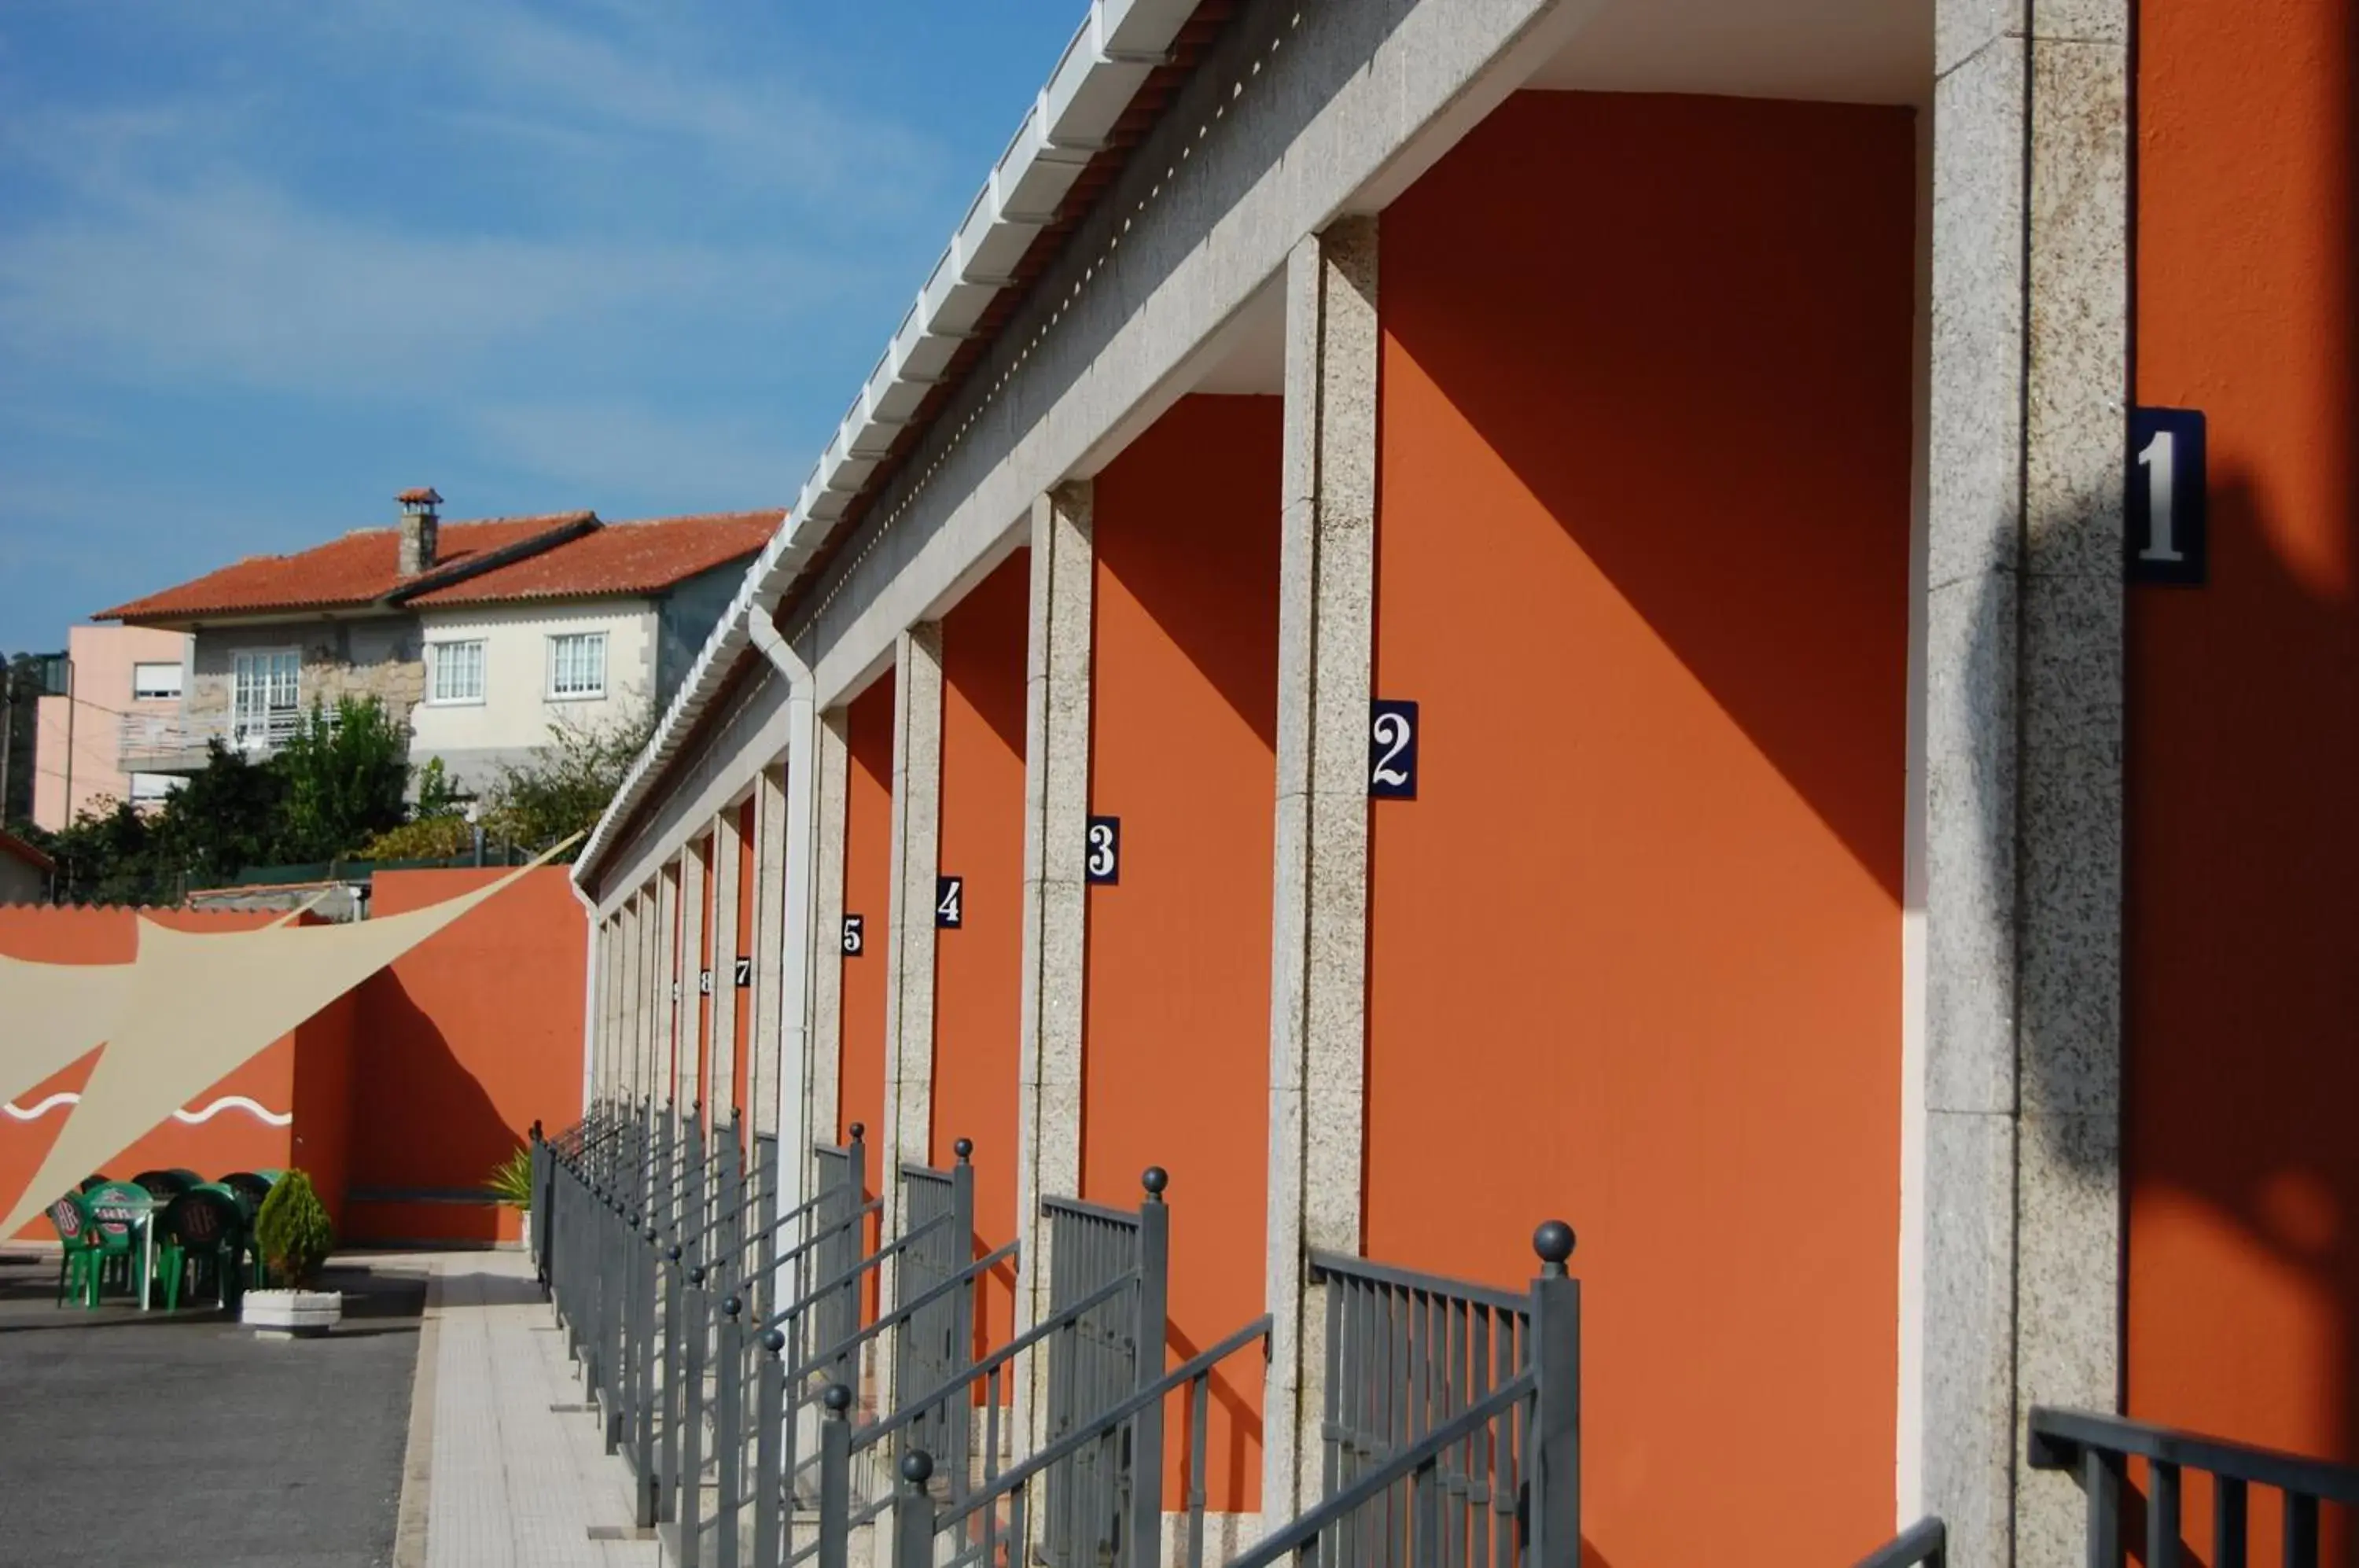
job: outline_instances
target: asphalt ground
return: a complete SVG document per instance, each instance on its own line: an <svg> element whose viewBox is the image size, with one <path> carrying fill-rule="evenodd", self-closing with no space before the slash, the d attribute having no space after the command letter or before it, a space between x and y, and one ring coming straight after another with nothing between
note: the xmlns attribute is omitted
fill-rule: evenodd
<svg viewBox="0 0 2359 1568"><path fill-rule="evenodd" d="M95 1312L55 1305L56 1257L0 1252L0 1565L92 1565L95 1568L354 1568L391 1564L426 1277L420 1266L396 1257L338 1261L321 1285L344 1291L344 1321L331 1336L310 1340L262 1341L210 1306L145 1314L112 1301Z"/></svg>

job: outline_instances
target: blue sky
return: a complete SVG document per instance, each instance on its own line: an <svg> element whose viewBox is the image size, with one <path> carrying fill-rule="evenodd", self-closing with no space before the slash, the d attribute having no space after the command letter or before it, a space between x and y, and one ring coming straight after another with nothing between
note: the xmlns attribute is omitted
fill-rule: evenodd
<svg viewBox="0 0 2359 1568"><path fill-rule="evenodd" d="M277 0L221 4L12 0L0 16L0 649L56 647L81 615L250 554L283 551L392 519L398 489L432 484L453 517L592 507L607 518L788 503L1083 12L1083 0L700 3L592 0L538 5L481 0Z"/></svg>

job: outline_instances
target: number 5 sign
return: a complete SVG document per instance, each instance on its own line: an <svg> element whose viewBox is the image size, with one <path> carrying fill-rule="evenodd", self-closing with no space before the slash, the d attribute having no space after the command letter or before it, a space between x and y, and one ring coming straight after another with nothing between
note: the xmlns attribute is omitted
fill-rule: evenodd
<svg viewBox="0 0 2359 1568"><path fill-rule="evenodd" d="M2200 411L2160 408L2134 408L2130 420L2130 463L2125 494L2126 577L2129 582L2198 586L2206 582L2208 552L2205 417Z"/></svg>

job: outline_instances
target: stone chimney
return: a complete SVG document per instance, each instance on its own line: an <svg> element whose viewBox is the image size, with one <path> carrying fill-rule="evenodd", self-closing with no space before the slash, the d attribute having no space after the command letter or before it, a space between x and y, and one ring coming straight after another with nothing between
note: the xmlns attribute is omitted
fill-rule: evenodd
<svg viewBox="0 0 2359 1568"><path fill-rule="evenodd" d="M403 491L397 498L402 507L397 560L397 575L404 580L431 570L436 565L439 528L438 509L442 498L429 486Z"/></svg>

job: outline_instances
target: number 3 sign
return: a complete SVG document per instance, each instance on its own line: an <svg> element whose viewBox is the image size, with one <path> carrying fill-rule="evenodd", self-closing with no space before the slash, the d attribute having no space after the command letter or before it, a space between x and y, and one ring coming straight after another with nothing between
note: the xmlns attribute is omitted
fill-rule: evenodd
<svg viewBox="0 0 2359 1568"><path fill-rule="evenodd" d="M1416 702L1375 700L1371 706L1369 796L1378 799L1415 799L1417 794L1419 705Z"/></svg>

